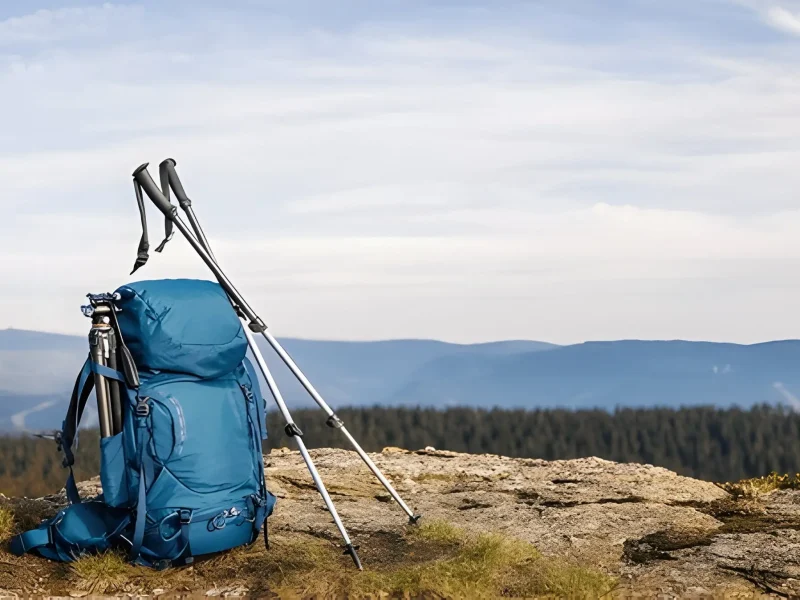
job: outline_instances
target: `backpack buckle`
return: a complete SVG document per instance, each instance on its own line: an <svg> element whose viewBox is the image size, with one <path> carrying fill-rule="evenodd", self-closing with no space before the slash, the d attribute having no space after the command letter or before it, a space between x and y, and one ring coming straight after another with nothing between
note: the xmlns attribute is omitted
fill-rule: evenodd
<svg viewBox="0 0 800 600"><path fill-rule="evenodd" d="M134 410L136 417L145 418L150 415L150 406L148 402L149 398L145 397L138 400Z"/></svg>
<svg viewBox="0 0 800 600"><path fill-rule="evenodd" d="M192 517L192 511L187 509L180 509L178 512L179 520L182 525L190 524Z"/></svg>

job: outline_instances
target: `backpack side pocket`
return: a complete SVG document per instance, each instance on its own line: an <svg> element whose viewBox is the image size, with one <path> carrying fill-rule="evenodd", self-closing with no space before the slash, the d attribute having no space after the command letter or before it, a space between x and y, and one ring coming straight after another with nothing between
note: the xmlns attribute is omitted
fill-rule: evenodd
<svg viewBox="0 0 800 600"><path fill-rule="evenodd" d="M103 500L109 505L115 507L126 506L128 502L128 491L125 458L123 443L123 433L119 433L113 436L102 438L100 442L101 450L101 461L100 476L103 492Z"/></svg>

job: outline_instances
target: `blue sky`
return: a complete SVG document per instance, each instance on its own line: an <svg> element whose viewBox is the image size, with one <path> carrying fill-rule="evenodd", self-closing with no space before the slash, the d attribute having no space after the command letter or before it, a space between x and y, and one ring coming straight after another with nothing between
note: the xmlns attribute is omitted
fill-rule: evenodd
<svg viewBox="0 0 800 600"><path fill-rule="evenodd" d="M253 0L104 3L10 1L0 2L0 211L0 325L82 333L87 326L78 309L86 292L110 290L127 281L139 233L130 174L140 163L173 156L223 266L278 335L359 339L424 336L461 342L522 337L565 343L589 339L676 338L747 342L800 337L800 210L800 3L794 0L592 1L371 1ZM177 238L135 278L209 277L183 240ZM156 210L149 211L153 240L161 228Z"/></svg>

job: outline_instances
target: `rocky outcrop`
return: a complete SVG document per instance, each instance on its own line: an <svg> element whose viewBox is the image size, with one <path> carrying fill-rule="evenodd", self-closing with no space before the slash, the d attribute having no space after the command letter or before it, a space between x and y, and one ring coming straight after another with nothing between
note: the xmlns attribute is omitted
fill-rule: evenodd
<svg viewBox="0 0 800 600"><path fill-rule="evenodd" d="M657 466L616 463L597 458L555 461L462 454L430 449L413 452L388 448L373 457L409 505L426 519L443 519L470 530L501 532L533 543L542 553L566 557L604 570L619 578L618 594L627 589L679 596L714 592L749 596L758 591L800 597L800 491L779 491L756 499L736 500L715 484L684 477ZM405 516L354 453L342 450L316 450L312 455L352 536L368 554L370 537L392 534L404 523ZM271 488L280 498L271 528L291 532L323 531L334 540L336 533L298 453L280 449L270 454L267 472Z"/></svg>
<svg viewBox="0 0 800 600"><path fill-rule="evenodd" d="M682 477L666 469L648 465L620 464L596 458L554 461L461 454L430 449L413 452L390 448L371 456L411 507L428 520L444 520L472 532L498 532L530 542L543 553L600 569L620 581L614 594L624 596L630 591L646 596L677 597L716 594L750 597L760 592L791 597L800 595L800 491L778 491L755 498L736 499L715 484ZM368 567L405 530L407 518L354 452L326 449L312 451L312 455L344 522ZM338 542L338 535L298 452L279 448L266 457L268 486L280 498L275 513L269 520L270 533L283 535L308 534ZM87 496L100 490L97 481L80 484ZM42 502L61 504L64 497L54 497Z"/></svg>

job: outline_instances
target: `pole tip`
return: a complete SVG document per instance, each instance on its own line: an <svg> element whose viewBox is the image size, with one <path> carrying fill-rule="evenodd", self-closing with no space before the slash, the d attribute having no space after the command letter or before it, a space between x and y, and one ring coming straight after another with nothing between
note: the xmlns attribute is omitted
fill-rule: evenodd
<svg viewBox="0 0 800 600"><path fill-rule="evenodd" d="M173 167L177 165L177 162L172 158L168 158L166 159L160 163L160 166L164 165L168 163L171 163Z"/></svg>
<svg viewBox="0 0 800 600"><path fill-rule="evenodd" d="M149 166L149 163L145 162L147 163L144 163L134 170L133 175L133 177L135 177Z"/></svg>
<svg viewBox="0 0 800 600"><path fill-rule="evenodd" d="M413 515L409 517L409 524L412 525L416 525L422 516L421 514L416 514L418 515Z"/></svg>
<svg viewBox="0 0 800 600"><path fill-rule="evenodd" d="M359 557L356 551L357 547L350 543L346 544L344 554L346 555L350 555L359 571L363 570L363 567Z"/></svg>

